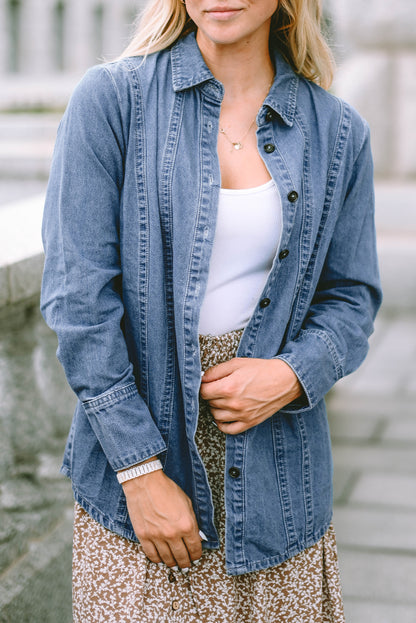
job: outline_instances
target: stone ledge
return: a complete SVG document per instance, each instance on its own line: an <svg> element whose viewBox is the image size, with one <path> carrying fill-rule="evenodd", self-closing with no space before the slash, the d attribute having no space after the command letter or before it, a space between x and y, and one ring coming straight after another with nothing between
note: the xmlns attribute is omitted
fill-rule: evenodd
<svg viewBox="0 0 416 623"><path fill-rule="evenodd" d="M13 305L22 302L39 294L43 264L43 251L41 237L41 227L44 199L44 195L39 195L31 198L11 203L0 208L0 308Z"/></svg>
<svg viewBox="0 0 416 623"><path fill-rule="evenodd" d="M2 582L0 588L0 623L8 623L15 621L26 623L40 622L45 623L54 623L58 620L63 623L68 623L72 622L71 608L72 510L68 509L62 522L57 525L45 538L32 542L28 553L21 557L2 577Z"/></svg>

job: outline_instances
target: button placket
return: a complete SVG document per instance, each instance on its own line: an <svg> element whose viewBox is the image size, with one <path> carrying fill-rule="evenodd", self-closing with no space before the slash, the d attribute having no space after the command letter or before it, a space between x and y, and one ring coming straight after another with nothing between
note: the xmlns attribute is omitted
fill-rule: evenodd
<svg viewBox="0 0 416 623"><path fill-rule="evenodd" d="M298 199L298 193L294 190L293 190L288 193L287 197L289 201L289 202L293 203L297 201Z"/></svg>
<svg viewBox="0 0 416 623"><path fill-rule="evenodd" d="M260 302L260 308L263 309L269 306L271 302L272 301L268 298L263 298Z"/></svg>
<svg viewBox="0 0 416 623"><path fill-rule="evenodd" d="M229 475L233 478L235 479L239 477L241 472L240 471L237 467L234 466L229 469Z"/></svg>

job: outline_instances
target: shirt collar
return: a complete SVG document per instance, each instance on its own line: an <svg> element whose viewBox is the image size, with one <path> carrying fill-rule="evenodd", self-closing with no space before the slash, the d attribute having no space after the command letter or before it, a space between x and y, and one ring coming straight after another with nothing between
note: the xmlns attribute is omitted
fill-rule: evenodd
<svg viewBox="0 0 416 623"><path fill-rule="evenodd" d="M205 63L196 41L195 31L180 39L171 49L172 72L173 86L175 92L182 91L207 82L211 82L218 93L220 100L222 96L222 85L215 78ZM274 110L289 127L293 125L296 106L299 78L284 60L278 50L274 48L273 52L276 74L273 84L265 101L264 105Z"/></svg>

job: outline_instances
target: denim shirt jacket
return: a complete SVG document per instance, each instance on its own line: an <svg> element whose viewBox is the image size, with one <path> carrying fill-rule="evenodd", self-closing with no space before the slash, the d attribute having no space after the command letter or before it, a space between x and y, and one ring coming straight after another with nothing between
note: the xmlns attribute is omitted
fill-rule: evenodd
<svg viewBox="0 0 416 623"><path fill-rule="evenodd" d="M58 356L78 400L66 447L62 471L72 479L75 498L99 523L123 537L136 541L116 472L158 454L167 474L190 496L199 526L208 537L205 548L219 547L208 480L195 443L200 383L199 312L206 287L221 180L216 146L223 87L209 72L192 33L168 49L143 58L127 58L90 69L75 90L59 127L46 199L43 233L46 256L41 305L46 322L58 333ZM349 105L294 73L277 51L272 51L277 77L257 115L258 150L282 197L283 225L280 245L260 299L242 335L237 357L281 358L294 370L303 388L304 396L245 433L226 437L226 470L224 476L226 515L226 562L228 574L236 575L276 565L317 542L328 529L332 514L332 457L324 397L337 380L356 369L364 359L381 297L375 243L372 165L368 126Z"/></svg>

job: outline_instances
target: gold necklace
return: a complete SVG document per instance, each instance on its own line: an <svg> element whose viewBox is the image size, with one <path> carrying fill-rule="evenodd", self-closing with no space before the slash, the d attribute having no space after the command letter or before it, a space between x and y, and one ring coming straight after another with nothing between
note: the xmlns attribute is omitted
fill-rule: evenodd
<svg viewBox="0 0 416 623"><path fill-rule="evenodd" d="M234 150L238 151L244 148L243 142L249 133L256 119L257 113L256 116L251 123L249 127L241 139L234 142L229 136L225 129L222 127L219 128L219 132L224 135L224 136L229 142ZM268 84L267 93L268 93L274 81L274 76L273 78L269 85Z"/></svg>
<svg viewBox="0 0 416 623"><path fill-rule="evenodd" d="M224 128L219 127L219 132L225 136L225 137L230 143L234 149L238 151L242 149L243 149L243 142L246 137L251 129L254 123L255 119L254 118L248 129L241 139L238 141L232 141L232 140L228 135Z"/></svg>

